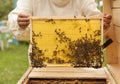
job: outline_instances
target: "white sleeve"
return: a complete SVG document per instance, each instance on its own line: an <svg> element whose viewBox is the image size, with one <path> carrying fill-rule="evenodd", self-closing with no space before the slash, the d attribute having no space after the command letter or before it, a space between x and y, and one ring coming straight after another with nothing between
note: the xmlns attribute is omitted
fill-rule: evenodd
<svg viewBox="0 0 120 84"><path fill-rule="evenodd" d="M88 16L101 16L103 14L98 10L97 5L95 2L95 0L83 0L82 3L83 1L81 8L82 6L83 14L83 15Z"/></svg>
<svg viewBox="0 0 120 84"><path fill-rule="evenodd" d="M8 18L8 25L9 29L17 39L22 40L29 40L29 28L28 26L25 30L21 30L19 26L18 27L17 18L19 13L28 14L28 15L32 15L32 0L18 0L17 5L17 6L14 10L9 13Z"/></svg>

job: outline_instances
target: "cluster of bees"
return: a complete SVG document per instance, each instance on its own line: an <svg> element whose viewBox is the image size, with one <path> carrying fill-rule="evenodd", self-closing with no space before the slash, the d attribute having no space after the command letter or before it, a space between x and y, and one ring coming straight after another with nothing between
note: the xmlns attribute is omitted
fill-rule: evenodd
<svg viewBox="0 0 120 84"><path fill-rule="evenodd" d="M31 60L32 62L32 66L35 67L42 67L47 66L43 63L46 61L48 63L55 63L59 64L70 63L72 66L77 67L92 67L97 68L101 67L103 62L102 55L104 53L102 53L100 44L101 40L95 40L95 38L91 35L89 39L87 35L87 34L83 37L73 41L65 35L65 32L64 32L59 29L57 30L55 30L55 32L57 36L56 40L61 44L67 44L63 46L65 46L65 49L59 49L59 46L61 45L56 45L56 47L54 51L53 52L53 56L52 58L46 57L44 57L44 55L45 51L39 49L36 44L38 44L34 41L36 40L33 38L32 51L32 53L30 53ZM62 58L56 57L60 54L58 53L62 53L70 59L66 61L65 59L60 59ZM98 33L95 34L96 37L98 35L100 31L96 30L98 31L94 31ZM90 42L90 40L93 40L93 42ZM67 48L67 52L66 50Z"/></svg>
<svg viewBox="0 0 120 84"><path fill-rule="evenodd" d="M60 44L62 43L63 45L66 44L68 45L65 45L64 49L59 49L61 50L56 51L56 54L60 52L63 52L65 55L66 56L70 58L67 62L67 63L71 63L73 65L71 66L78 67L91 67L98 68L102 66L103 60L102 54L103 54L101 50L101 40L96 40L95 36L96 37L100 35L100 30L97 30L93 32L95 33L94 38L91 34L90 37L90 39L86 33L85 36L81 38L77 38L79 39L73 41L65 35L65 32L61 32L59 28L58 31L55 31L57 35L60 38L57 38L57 39ZM57 45L57 49L59 46L61 45ZM68 48L67 51L66 53L66 48ZM65 59L64 62L65 64ZM92 43L91 41L92 39Z"/></svg>
<svg viewBox="0 0 120 84"><path fill-rule="evenodd" d="M37 43L36 43L34 38L32 38L32 52L29 53L30 59L31 59L31 63L32 67L45 67L46 66L43 62L43 60L44 52L37 47ZM34 33L34 32L33 31L33 33Z"/></svg>
<svg viewBox="0 0 120 84"><path fill-rule="evenodd" d="M102 53L100 43L102 41L98 40L93 40L95 41L91 42L90 41L87 37L87 35L81 39L79 39L70 43L69 48L69 49L71 52L72 53L68 56L72 57L73 60L74 58L73 66L76 67L92 67L97 68L101 67L103 62L102 60L103 56L102 58Z"/></svg>

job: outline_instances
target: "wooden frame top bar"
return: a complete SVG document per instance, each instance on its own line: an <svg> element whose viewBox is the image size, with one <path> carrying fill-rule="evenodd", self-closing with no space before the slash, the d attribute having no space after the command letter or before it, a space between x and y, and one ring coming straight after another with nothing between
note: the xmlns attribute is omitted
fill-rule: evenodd
<svg viewBox="0 0 120 84"><path fill-rule="evenodd" d="M31 17L31 19L34 19L32 20L37 19L39 20L40 19L102 19L102 17L95 17L97 16L93 17L94 16L88 17L60 17L54 16L52 17Z"/></svg>

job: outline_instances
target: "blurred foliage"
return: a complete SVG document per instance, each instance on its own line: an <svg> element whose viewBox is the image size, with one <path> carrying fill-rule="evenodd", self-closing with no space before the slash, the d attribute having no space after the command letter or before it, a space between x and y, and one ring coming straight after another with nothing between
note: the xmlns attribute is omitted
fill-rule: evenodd
<svg viewBox="0 0 120 84"><path fill-rule="evenodd" d="M97 4L98 9L101 11L103 10L103 7L100 3L104 0L95 0Z"/></svg>
<svg viewBox="0 0 120 84"><path fill-rule="evenodd" d="M4 19L5 20L7 20L7 17L9 13L14 7L14 0L0 0L0 21Z"/></svg>

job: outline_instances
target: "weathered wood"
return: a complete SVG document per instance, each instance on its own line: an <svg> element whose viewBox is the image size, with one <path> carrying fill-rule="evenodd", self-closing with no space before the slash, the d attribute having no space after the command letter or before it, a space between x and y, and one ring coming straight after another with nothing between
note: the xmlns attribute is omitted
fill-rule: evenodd
<svg viewBox="0 0 120 84"><path fill-rule="evenodd" d="M79 79L106 79L107 77L105 73L103 68L98 69L88 68L71 68L73 67L69 68L64 67L54 68L50 68L50 67L45 69L39 68L39 70L35 68L34 68L30 74L29 73L29 78L62 78L66 79L70 78Z"/></svg>
<svg viewBox="0 0 120 84"><path fill-rule="evenodd" d="M81 81L71 80L67 81L69 80L65 81L67 80L30 80L30 84L82 84Z"/></svg>
<svg viewBox="0 0 120 84"><path fill-rule="evenodd" d="M99 81L95 80L92 81L88 80L82 80L84 81L80 80L68 80L70 81L66 80L30 80L30 82L28 83L33 84L107 84L106 81L98 80Z"/></svg>
<svg viewBox="0 0 120 84"><path fill-rule="evenodd" d="M112 14L112 6L111 8L112 4L112 0L103 0L103 12L108 14Z"/></svg>
<svg viewBox="0 0 120 84"><path fill-rule="evenodd" d="M70 19L68 20L72 19L70 20L75 19L74 17L64 16L66 17L62 16L63 17L59 16L52 16L48 17L30 17L30 18L35 20L39 20L43 19L41 20L50 19L52 18L53 20L53 18L57 20L58 18L58 20L61 19L66 19L64 20L68 19L66 20ZM80 20L84 19L82 20L87 19L95 19L96 20L101 19L101 17L95 16L83 17L85 16L81 16L79 17L75 17L78 19L82 19Z"/></svg>
<svg viewBox="0 0 120 84"><path fill-rule="evenodd" d="M120 0L114 0L113 3L113 19L115 32L116 48L117 48L116 52L117 50L117 55L116 55L118 58L118 62L120 65L120 34L119 36L120 32L120 17L119 19L120 13L120 7L119 3L120 5Z"/></svg>
<svg viewBox="0 0 120 84"><path fill-rule="evenodd" d="M84 82L81 84L107 84L104 82Z"/></svg>
<svg viewBox="0 0 120 84"><path fill-rule="evenodd" d="M118 84L120 84L120 64L110 64L108 65L107 65L109 70L117 83Z"/></svg>
<svg viewBox="0 0 120 84"><path fill-rule="evenodd" d="M106 55L107 58L107 63L110 64L114 63L118 63L117 54L117 50L116 45L117 47L115 39L115 28L113 26L113 21L111 24L111 28L110 26L109 31L108 29L106 33L105 31L105 34L107 38L111 38L114 42L108 47L107 46L106 52L107 57ZM111 14L112 15L113 14L112 9L112 0L103 0L103 4L104 8L103 6L103 12L107 14Z"/></svg>
<svg viewBox="0 0 120 84"><path fill-rule="evenodd" d="M104 2L104 12L107 13L111 13L109 14L113 15L113 19L112 23L113 25L111 27L111 32L109 32L108 37L113 39L114 43L107 48L107 64L109 64L108 67L109 72L107 72L107 69L106 71L108 75L110 75L109 73L111 73L113 77L117 82L117 84L119 84L120 84L120 64L119 66L120 58L120 35L119 37L120 31L120 22L119 24L120 20L119 16L120 14L120 7L119 3L120 5L120 0L103 0ZM110 84L116 84L116 83L113 82L115 81L111 81L112 83ZM111 78L108 78L112 80L112 77L110 76L107 76ZM110 34L112 35L109 35Z"/></svg>
<svg viewBox="0 0 120 84"><path fill-rule="evenodd" d="M18 82L17 84L28 84L29 79L28 76L32 69L32 67L29 67L28 69L21 78Z"/></svg>
<svg viewBox="0 0 120 84"><path fill-rule="evenodd" d="M119 36L120 32L120 17L119 19L120 15L120 0L114 0L113 3L113 18L115 30L115 33L117 45L117 50L118 62L120 65L120 34Z"/></svg>
<svg viewBox="0 0 120 84"><path fill-rule="evenodd" d="M29 78L33 80L30 80L30 83L35 84L40 84L45 83L43 84L48 84L49 81L52 84L76 84L77 81L77 84L107 84L106 82L107 76L105 71L104 68L95 69L93 68L81 68L65 67L49 67L45 68L34 68L30 74L29 73ZM37 80L34 80L35 79Z"/></svg>
<svg viewBox="0 0 120 84"><path fill-rule="evenodd" d="M118 54L117 49L117 44L118 43L114 42L112 44L107 47L106 52L106 57L107 61L106 59L107 64L111 64L118 63L118 59L117 52ZM114 51L115 51L115 52L114 53Z"/></svg>
<svg viewBox="0 0 120 84"><path fill-rule="evenodd" d="M42 81L36 80L38 81L33 80L29 82L31 83L29 84L108 84L106 82L102 82L100 81L96 82L92 81L94 82L88 81L89 82L81 81L78 82L74 81L63 81L65 82L61 81L62 82L58 81L54 81L56 80L50 82L46 81Z"/></svg>
<svg viewBox="0 0 120 84"><path fill-rule="evenodd" d="M119 53L118 51L119 58L118 56L119 63L120 65L120 43L118 46L118 49Z"/></svg>
<svg viewBox="0 0 120 84"><path fill-rule="evenodd" d="M111 7L116 8L120 8L120 0L113 0L113 6Z"/></svg>
<svg viewBox="0 0 120 84"><path fill-rule="evenodd" d="M116 25L120 26L120 17L119 19L120 12L120 8L118 9L113 9L113 23ZM120 3L119 2L119 4L120 4Z"/></svg>
<svg viewBox="0 0 120 84"><path fill-rule="evenodd" d="M117 51L116 49L117 53L117 55L118 59L117 57L119 65L120 63L120 34L119 36L120 32L120 26L116 25L114 25L115 27L116 41L117 47L116 45Z"/></svg>
<svg viewBox="0 0 120 84"><path fill-rule="evenodd" d="M105 68L93 69L95 68L81 68L65 67L49 67L45 68L38 68L28 69L28 70L19 81L17 84L48 84L49 81L52 81L52 84L56 84L56 82L62 81L58 84L65 84L65 82L69 84L75 84L75 80L76 80L78 84L79 81L79 84L116 84L113 78L107 68L103 67ZM119 67L118 71L120 69ZM118 74L119 76L119 73ZM108 83L105 83L106 82Z"/></svg>
<svg viewBox="0 0 120 84"><path fill-rule="evenodd" d="M107 79L107 84L116 84L116 82L110 72L109 72L107 67L104 67L105 73L106 71Z"/></svg>

